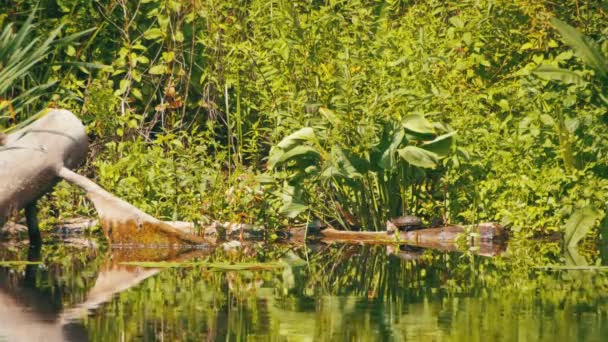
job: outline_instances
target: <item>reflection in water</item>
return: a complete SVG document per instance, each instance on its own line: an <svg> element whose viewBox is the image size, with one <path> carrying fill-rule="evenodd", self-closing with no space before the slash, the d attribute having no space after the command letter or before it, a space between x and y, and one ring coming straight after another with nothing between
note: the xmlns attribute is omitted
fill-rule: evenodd
<svg viewBox="0 0 608 342"><path fill-rule="evenodd" d="M90 250L43 250L41 254L45 266L31 265L0 269L0 339L29 341L44 337L45 341L68 339L106 341L131 340L258 340L329 341L333 340L494 341L552 341L569 340L600 341L608 332L608 275L602 272L586 271L546 271L531 266L560 261L561 253L557 244L534 250L528 246L514 246L501 257L489 258L467 254L431 252L418 249L387 250L386 246L319 245L306 249L257 244L248 246L246 255L207 250L185 251L171 255L174 261L196 257L211 261L228 260L237 262L255 259L260 261L281 260L284 267L276 270L219 272L200 267L159 270L117 265L118 261L141 260L132 249L98 253Z"/></svg>
<svg viewBox="0 0 608 342"><path fill-rule="evenodd" d="M61 341L68 340L81 341L89 339L86 326L81 322L82 318L101 304L111 300L114 295L137 285L144 280L158 273L159 269L146 269L119 265L121 261L141 260L150 254L149 249L140 249L138 253L130 249L117 250L99 260L96 250L59 246L59 250L47 251L47 258L43 261L40 248L27 248L27 261L32 262L44 261L44 264L27 264L20 268L0 268L0 340L17 341ZM201 251L172 250L162 251L163 257L173 260L191 259L200 255ZM3 251L3 259L18 259L19 256L7 249Z"/></svg>

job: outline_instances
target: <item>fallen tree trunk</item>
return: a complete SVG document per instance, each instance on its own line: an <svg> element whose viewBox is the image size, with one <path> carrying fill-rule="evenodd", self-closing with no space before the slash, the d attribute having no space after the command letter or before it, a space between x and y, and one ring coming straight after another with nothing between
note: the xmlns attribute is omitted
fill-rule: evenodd
<svg viewBox="0 0 608 342"><path fill-rule="evenodd" d="M26 208L26 217L29 224L30 241L34 244L40 244L40 236L37 228L35 204L37 200L57 183L59 171L65 167L74 168L84 161L88 145L86 133L83 125L73 114L65 110L50 110L39 119L27 126L5 137L3 146L0 146L0 227L4 226L8 218L22 208Z"/></svg>
<svg viewBox="0 0 608 342"><path fill-rule="evenodd" d="M37 199L52 188L61 177L84 190L98 212L100 225L112 243L155 245L203 244L207 242L203 237L193 233L193 225L185 224L174 225L158 220L106 191L86 177L77 174L70 170L84 161L88 144L84 126L71 112L63 110L50 110L36 121L12 134L0 137L4 145L0 146L0 229L15 211L25 208L31 244L41 244L40 234L37 228L36 207ZM344 241L392 243L396 242L416 246L445 249L454 248L457 237L465 232L465 228L457 226L442 227L392 234L385 232L350 232L327 229L320 232L327 240ZM480 241L492 241L505 238L504 229L497 224L481 224L476 227ZM247 225L239 225L224 227L219 226L211 228L219 235L223 231L233 231L236 226L241 238L246 236Z"/></svg>
<svg viewBox="0 0 608 342"><path fill-rule="evenodd" d="M508 236L506 231L501 225L489 222L467 227L453 225L442 227L421 229L412 231L391 233L389 232L371 232L349 231L336 230L332 228L321 230L320 233L324 242L370 243L385 244L403 244L416 247L429 248L448 251L455 251L459 250L459 241L476 250L477 254L491 256L502 253L504 244Z"/></svg>
<svg viewBox="0 0 608 342"><path fill-rule="evenodd" d="M100 224L110 241L116 243L133 243L149 245L176 245L185 242L197 244L205 243L204 239L196 235L187 233L153 217L143 212L129 203L114 196L87 178L77 174L66 168L62 168L59 173L60 177L73 184L85 190L87 198L93 203L100 218Z"/></svg>
<svg viewBox="0 0 608 342"><path fill-rule="evenodd" d="M2 228L10 216L20 209L25 208L30 240L30 244L39 245L41 240L37 225L36 210L36 201L47 192L62 178L84 190L98 212L102 228L110 240L114 242L165 245L187 244L200 244L206 242L201 237L184 232L145 213L128 203L112 195L87 178L77 174L70 170L83 162L86 156L88 142L84 126L71 112L64 110L50 110L33 123L3 138L4 145L0 147L0 228Z"/></svg>

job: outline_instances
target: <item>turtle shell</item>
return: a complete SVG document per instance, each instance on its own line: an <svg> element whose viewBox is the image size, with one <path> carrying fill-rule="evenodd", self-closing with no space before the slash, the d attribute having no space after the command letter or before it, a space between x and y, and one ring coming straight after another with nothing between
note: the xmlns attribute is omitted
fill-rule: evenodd
<svg viewBox="0 0 608 342"><path fill-rule="evenodd" d="M422 228L422 222L420 218L416 216L410 215L405 215L403 216L397 217L390 220L390 222L396 226L400 231L407 231L414 230Z"/></svg>

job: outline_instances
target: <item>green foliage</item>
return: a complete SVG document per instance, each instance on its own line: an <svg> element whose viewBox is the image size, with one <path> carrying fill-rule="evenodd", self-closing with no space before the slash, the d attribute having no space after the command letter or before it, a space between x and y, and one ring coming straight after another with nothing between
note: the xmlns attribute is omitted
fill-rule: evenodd
<svg viewBox="0 0 608 342"><path fill-rule="evenodd" d="M590 207L584 207L574 212L565 224L564 229L565 233L564 240L564 244L570 248L575 247L579 242L590 230L595 224L598 219L601 218L597 211Z"/></svg>
<svg viewBox="0 0 608 342"><path fill-rule="evenodd" d="M49 76L50 67L40 68L44 61L50 60L56 52L57 48L71 43L92 31L92 29L59 38L58 37L62 30L62 26L57 27L42 37L35 34L36 26L33 21L38 8L34 8L21 26L17 31L12 23L5 26L0 34L0 127L7 125L12 118L12 125L23 119L20 114L24 111L42 107L38 104L41 95L57 82Z"/></svg>
<svg viewBox="0 0 608 342"><path fill-rule="evenodd" d="M309 208L319 216L337 220L343 225L350 220L352 215L366 229L384 229L385 220L410 212L407 194L417 197L414 185L426 179L426 169L436 169L440 164L440 160L450 155L454 148L454 131L438 137L436 125L420 115L410 115L405 117L400 125L396 125L391 122L379 122L375 139L376 143L367 150L361 150L360 146L340 146L340 140L323 128L317 135L312 127L305 127L287 136L271 149L267 167L286 171L275 174L277 180L283 183L284 205L282 211L293 217ZM349 222L349 225L360 226L358 222ZM335 120L333 126L341 124ZM327 114L330 110L323 109Z"/></svg>
<svg viewBox="0 0 608 342"><path fill-rule="evenodd" d="M86 122L93 141L90 174L97 174L105 187L163 217L203 220L208 216L237 219L229 210L248 210L251 222L280 212L301 222L311 215L326 217L369 214L374 218L358 224L367 227L382 227L381 219L407 211L423 216L427 221L439 215L454 223L501 221L526 234L559 230L576 209L592 205L604 216L608 202L608 120L604 66L608 45L605 31L606 11L598 1L412 1L342 2L209 0L187 3L175 0L122 1L105 3L76 0L42 0L34 36L48 37L62 24L62 36L84 31L94 22L98 28L85 40L72 42L56 50L54 62L40 64L56 82L51 101L79 113ZM243 187L272 180L253 176L265 166L286 163L288 170L300 164L311 166L301 182L277 167L279 183L268 183L261 201ZM1 21L20 27L32 12L31 0L14 0L3 6ZM311 128L315 138L294 139L294 147L265 161L271 147L303 127ZM453 137L440 135L458 131L458 148L452 151ZM10 96L17 96L30 87L18 86ZM67 204L74 201L64 191L60 196ZM201 206L201 200L211 196L213 204ZM156 142L168 136L179 143ZM419 140L413 146L408 143L415 134ZM409 129L400 126L407 116ZM429 126L419 118L438 123Z"/></svg>
<svg viewBox="0 0 608 342"><path fill-rule="evenodd" d="M146 143L141 140L126 142L107 142L105 154L96 160L94 165L97 170L100 185L152 215L169 220L182 220L209 223L214 220L249 223L266 226L272 225L277 218L273 213L271 200L257 180L253 170L247 169L227 170L224 164L226 151L212 143L208 135L213 133L213 126L207 130L191 135L184 133L158 135L153 143ZM214 154L207 153L216 150Z"/></svg>
<svg viewBox="0 0 608 342"><path fill-rule="evenodd" d="M574 49L579 57L588 65L594 69L601 77L608 78L608 59L604 57L597 44L574 28L562 21L556 18L552 18L551 22L561 34L564 41Z"/></svg>

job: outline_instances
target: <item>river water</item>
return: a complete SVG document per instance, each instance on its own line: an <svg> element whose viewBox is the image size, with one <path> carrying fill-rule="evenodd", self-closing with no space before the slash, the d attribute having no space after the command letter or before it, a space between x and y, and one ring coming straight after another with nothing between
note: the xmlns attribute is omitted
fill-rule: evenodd
<svg viewBox="0 0 608 342"><path fill-rule="evenodd" d="M379 246L332 244L301 246L255 243L232 244L217 248L206 247L193 250L171 250L109 247L97 242L95 247L61 243L46 245L38 252L23 246L2 246L0 255L5 262L0 269L0 341L216 341L604 341L608 335L608 271L587 264L601 262L596 252L563 251L558 242L511 242L502 255L492 257L476 255L475 251L449 252ZM136 263L169 259L171 263ZM16 260L31 260L30 264L17 264Z"/></svg>

